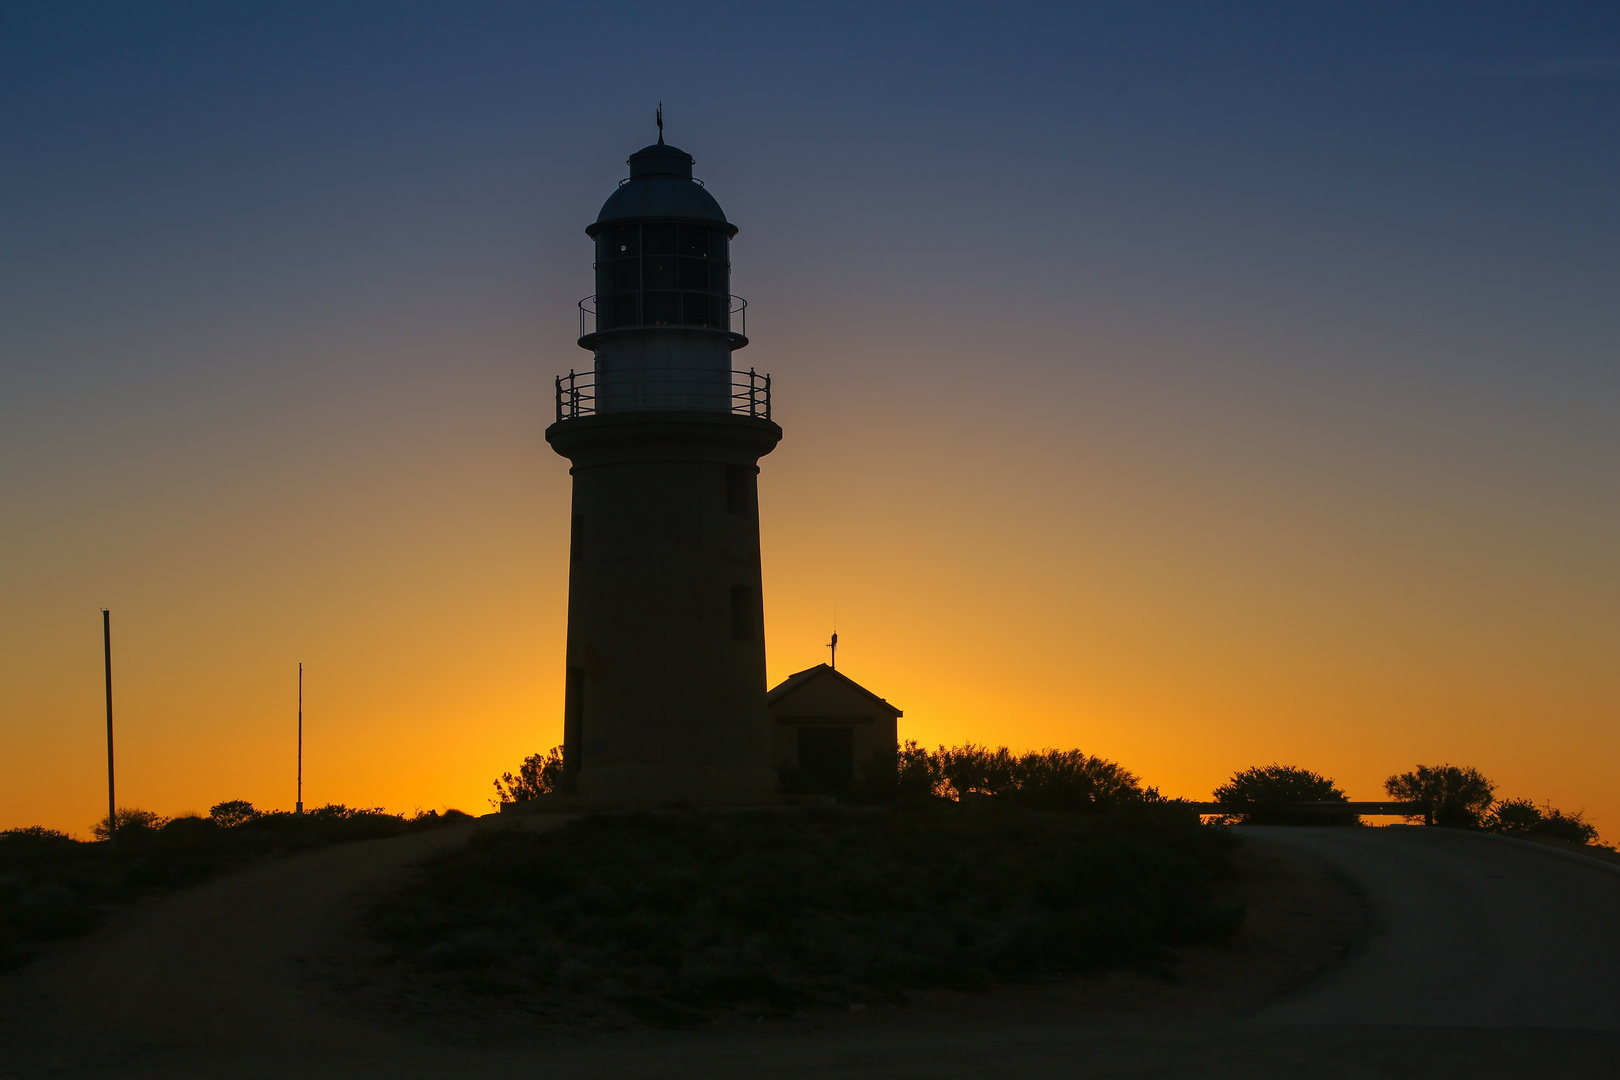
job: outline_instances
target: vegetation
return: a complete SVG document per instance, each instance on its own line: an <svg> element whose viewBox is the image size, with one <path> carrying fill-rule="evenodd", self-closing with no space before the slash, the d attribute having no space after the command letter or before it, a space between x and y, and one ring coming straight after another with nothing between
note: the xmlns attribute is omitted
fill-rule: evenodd
<svg viewBox="0 0 1620 1080"><path fill-rule="evenodd" d="M1424 824L1483 829L1502 834L1553 838L1580 844L1599 843L1598 829L1584 820L1582 812L1566 813L1550 806L1539 807L1529 799L1494 800L1495 785L1475 769L1446 765L1416 767L1412 772L1391 776L1384 785L1390 796L1419 803Z"/></svg>
<svg viewBox="0 0 1620 1080"><path fill-rule="evenodd" d="M1491 831L1511 835L1532 835L1545 836L1580 844L1592 844L1598 840L1598 829L1585 821L1582 812L1567 814L1550 806L1543 808L1526 799L1515 799L1497 803L1486 816L1483 823L1485 828Z"/></svg>
<svg viewBox="0 0 1620 1080"><path fill-rule="evenodd" d="M162 828L171 820L150 811L119 807L111 817L97 822L91 829L96 840L107 840L115 831L119 835L153 832Z"/></svg>
<svg viewBox="0 0 1620 1080"><path fill-rule="evenodd" d="M251 803L245 800L230 800L215 805L210 811L209 818L217 825L228 828L240 825L263 816L263 812L255 809Z"/></svg>
<svg viewBox="0 0 1620 1080"><path fill-rule="evenodd" d="M299 815L283 811L261 812L240 799L215 805L208 817L164 818L149 811L119 808L114 839L108 843L105 819L94 828L101 842L81 842L65 834L37 827L0 831L0 971L27 961L42 942L87 932L113 906L156 892L198 882L225 870L279 854L337 842L374 838L466 819L460 811L419 814L409 819L377 809L357 809L334 803Z"/></svg>
<svg viewBox="0 0 1620 1080"><path fill-rule="evenodd" d="M1392 798L1418 803L1425 824L1467 828L1479 828L1494 799L1495 785L1475 769L1444 764L1437 766L1417 766L1413 771L1390 776L1385 782L1385 790Z"/></svg>
<svg viewBox="0 0 1620 1080"><path fill-rule="evenodd" d="M370 925L408 967L430 979L478 993L515 995L541 1014L576 1015L583 1002L609 1016L621 1010L656 1023L697 1023L716 1010L741 1009L759 1013L848 1004L917 987L984 987L998 980L1038 978L1162 960L1174 946L1224 939L1241 917L1213 901L1210 882L1226 871L1230 838L1176 803L1136 801L1103 814L1052 814L994 800L975 809L936 800L886 808L796 807L704 812L691 810L590 815L545 832L493 828L426 863L408 885L373 911Z"/></svg>
<svg viewBox="0 0 1620 1080"><path fill-rule="evenodd" d="M1336 787L1333 780L1305 769L1275 764L1270 766L1250 768L1234 774L1229 781L1213 790L1214 799L1221 807L1224 821L1248 824L1281 825L1355 825L1361 823L1358 815L1348 813L1313 814L1288 813L1279 808L1284 804L1298 802L1348 801L1344 792Z"/></svg>
<svg viewBox="0 0 1620 1080"><path fill-rule="evenodd" d="M498 798L490 800L492 806L528 801L557 790L563 776L563 747L557 746L544 753L536 753L524 759L516 777L508 771L493 783Z"/></svg>
<svg viewBox="0 0 1620 1080"><path fill-rule="evenodd" d="M1045 750L1014 754L1005 746L993 749L972 744L930 751L909 740L899 749L892 776L882 793L888 799L937 798L955 800L986 798L1039 810L1074 811L1099 811L1146 801L1161 801L1156 789L1144 789L1137 777L1116 763L1075 750Z"/></svg>

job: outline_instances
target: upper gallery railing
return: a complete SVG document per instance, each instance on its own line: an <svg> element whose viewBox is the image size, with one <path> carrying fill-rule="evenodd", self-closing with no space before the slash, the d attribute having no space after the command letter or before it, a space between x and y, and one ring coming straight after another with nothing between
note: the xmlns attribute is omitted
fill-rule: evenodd
<svg viewBox="0 0 1620 1080"><path fill-rule="evenodd" d="M771 376L751 368L746 371L734 370L730 372L729 412L771 420ZM592 415L598 413L596 375L594 371L571 371L567 375L556 376L556 417L558 421Z"/></svg>
<svg viewBox="0 0 1620 1080"><path fill-rule="evenodd" d="M639 329L650 326L699 329L717 329L729 331L746 338L746 299L732 294L728 298L727 325L721 328L699 323L662 322L648 323L636 323L613 327L610 329ZM580 338L585 338L605 328L599 327L596 307L597 296L593 294L578 301Z"/></svg>

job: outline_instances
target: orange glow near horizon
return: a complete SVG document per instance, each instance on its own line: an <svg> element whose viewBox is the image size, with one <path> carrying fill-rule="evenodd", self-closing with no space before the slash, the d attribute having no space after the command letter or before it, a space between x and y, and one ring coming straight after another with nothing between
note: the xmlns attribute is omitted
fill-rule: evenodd
<svg viewBox="0 0 1620 1080"><path fill-rule="evenodd" d="M1236 769L1278 761L1333 775L1353 798L1379 798L1384 775L1443 759L1478 766L1510 795L1586 810L1601 829L1620 822L1602 757L1575 748L1613 744L1604 720L1616 714L1597 550L1558 546L1531 523L1498 516L1488 484L1472 491L1453 477L1448 504L1432 505L1433 477L1409 471L1405 484L1368 482L1350 435L1290 433L1296 453L1274 453L1238 415L1192 425L1174 408L1155 415L1096 391L966 415L923 401L912 422L778 390L784 444L761 464L769 681L824 660L836 604L842 670L905 710L900 735L926 743L1075 747L1119 761L1168 795L1201 798ZM73 518L39 524L64 543L30 552L37 572L12 590L30 621L5 624L14 747L0 767L4 827L41 824L86 836L104 797L99 604L112 607L120 803L175 815L234 798L290 809L294 791L296 663L305 662L305 802L487 812L492 778L560 740L568 477L518 403L470 444L454 424L364 453L333 427L317 440L328 464L302 488L273 477L242 493L231 469L196 460L112 506L120 544L109 554ZM796 385L792 353L778 369L778 387Z"/></svg>

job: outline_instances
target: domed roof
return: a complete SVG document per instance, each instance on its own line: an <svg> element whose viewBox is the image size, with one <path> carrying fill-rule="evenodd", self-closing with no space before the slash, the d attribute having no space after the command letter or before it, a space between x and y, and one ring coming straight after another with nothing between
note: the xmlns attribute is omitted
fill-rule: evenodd
<svg viewBox="0 0 1620 1080"><path fill-rule="evenodd" d="M605 202L595 222L585 230L593 237L599 229L608 224L647 219L699 221L725 228L734 236L738 229L728 223L718 202L692 176L693 157L682 150L659 142L644 148L629 157L630 176Z"/></svg>

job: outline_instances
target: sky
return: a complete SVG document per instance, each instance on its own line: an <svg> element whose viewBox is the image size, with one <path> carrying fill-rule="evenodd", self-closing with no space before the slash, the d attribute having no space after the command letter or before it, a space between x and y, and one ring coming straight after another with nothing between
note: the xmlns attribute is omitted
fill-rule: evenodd
<svg viewBox="0 0 1620 1080"><path fill-rule="evenodd" d="M1120 762L1167 795L1202 798L1236 770L1279 761L1333 776L1352 798L1377 799L1388 774L1444 761L1478 767L1508 796L1574 809L1620 840L1620 72L1620 9L1610 4L89 4L0 2L0 828L39 824L86 836L106 803L100 609L111 609L119 803L173 816L236 798L287 809L294 801L298 663L304 664L304 803L487 811L493 777L561 740L569 495L567 463L544 443L554 374L584 366L575 303L594 288L586 227L653 129L654 106L735 224L733 290L749 299L747 366L771 372L783 443L760 464L768 681L820 662L836 626L840 669L903 709L902 739L1082 749Z"/></svg>

